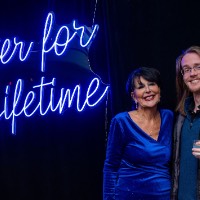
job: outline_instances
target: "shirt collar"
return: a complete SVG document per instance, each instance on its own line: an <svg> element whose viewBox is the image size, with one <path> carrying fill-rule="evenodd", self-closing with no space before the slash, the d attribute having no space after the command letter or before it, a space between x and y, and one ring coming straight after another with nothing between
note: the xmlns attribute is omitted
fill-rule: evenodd
<svg viewBox="0 0 200 200"><path fill-rule="evenodd" d="M188 114L192 115L199 114L200 112L200 104L198 107L199 111L198 109L196 113L195 114L194 109L195 105L194 100L192 96L191 96L187 98L186 97L185 104L185 112Z"/></svg>

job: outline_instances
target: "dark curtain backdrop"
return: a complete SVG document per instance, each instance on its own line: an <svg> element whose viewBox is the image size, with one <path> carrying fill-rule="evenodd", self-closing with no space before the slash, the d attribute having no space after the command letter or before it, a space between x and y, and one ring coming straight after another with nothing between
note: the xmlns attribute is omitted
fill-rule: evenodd
<svg viewBox="0 0 200 200"><path fill-rule="evenodd" d="M98 33L90 48L89 55L90 64L92 71L84 71L71 67L71 71L61 62L57 63L60 67L55 69L53 63L48 64L48 72L44 75L49 78L56 74L59 86L66 85L70 87L80 81L87 85L91 77L101 77L102 84L110 84L110 91L107 103L105 98L97 107L87 109L79 114L74 109L70 109L61 116L55 113L50 113L45 116L34 115L30 118L21 117L17 118L17 135L10 134L11 120L0 120L0 199L5 200L17 199L40 200L102 200L102 174L106 142L110 120L117 113L131 109L125 91L125 84L129 73L135 68L141 66L155 67L160 70L163 81L162 96L162 106L174 110L176 102L175 83L175 60L181 51L192 45L200 45L199 1L163 1L155 0L151 1L137 0L72 0L60 1L50 0L28 0L7 0L0 6L0 28L0 47L4 38L12 38L16 36L26 41L40 41L44 27L44 23L48 12L54 11L56 24L60 25L67 24L76 19L82 24L92 27L93 21L100 26ZM5 87L8 83L13 84L19 76L33 80L42 76L37 67L37 72L33 63L25 64L14 63L8 66L0 64L0 109L2 109ZM94 14L96 1L96 11Z"/></svg>
<svg viewBox="0 0 200 200"><path fill-rule="evenodd" d="M155 0L151 1L139 0L110 0L108 1L104 1L104 11L107 19L106 28L108 35L108 43L109 59L112 99L112 111L113 115L119 112L130 109L130 105L125 92L125 84L129 73L135 68L141 66L147 66L157 68L161 73L163 85L161 97L162 102L162 106L174 110L176 102L175 83L175 61L178 55L185 49L192 45L200 45L200 30L199 15L200 1L163 1Z"/></svg>

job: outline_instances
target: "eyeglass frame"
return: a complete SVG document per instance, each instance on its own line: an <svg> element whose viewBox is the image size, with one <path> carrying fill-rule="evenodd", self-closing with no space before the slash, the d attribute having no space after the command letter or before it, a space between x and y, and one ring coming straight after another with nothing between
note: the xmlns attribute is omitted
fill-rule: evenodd
<svg viewBox="0 0 200 200"><path fill-rule="evenodd" d="M196 65L192 67L183 67L181 70L181 74L184 76L186 74L192 73L190 72L193 70L200 73L200 64L198 65ZM185 72L184 69L188 69L189 70Z"/></svg>

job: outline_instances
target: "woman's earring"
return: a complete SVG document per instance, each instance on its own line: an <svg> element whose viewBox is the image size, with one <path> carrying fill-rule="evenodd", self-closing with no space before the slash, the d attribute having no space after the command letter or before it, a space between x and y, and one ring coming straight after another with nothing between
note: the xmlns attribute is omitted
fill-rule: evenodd
<svg viewBox="0 0 200 200"><path fill-rule="evenodd" d="M138 103L135 99L135 107L137 111L138 108Z"/></svg>

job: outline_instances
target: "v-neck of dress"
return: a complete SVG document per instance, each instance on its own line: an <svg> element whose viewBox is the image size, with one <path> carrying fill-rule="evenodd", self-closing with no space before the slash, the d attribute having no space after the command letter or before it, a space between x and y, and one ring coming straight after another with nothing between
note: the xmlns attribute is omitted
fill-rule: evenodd
<svg viewBox="0 0 200 200"><path fill-rule="evenodd" d="M127 113L128 117L131 121L140 131L144 133L144 135L145 135L154 141L158 142L161 136L160 132L161 134L162 122L162 112L159 110L161 121L160 126L160 130L159 130L157 139L152 138L152 137L143 130L131 117L128 111Z"/></svg>

